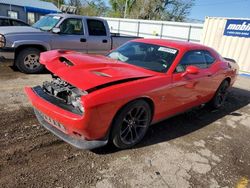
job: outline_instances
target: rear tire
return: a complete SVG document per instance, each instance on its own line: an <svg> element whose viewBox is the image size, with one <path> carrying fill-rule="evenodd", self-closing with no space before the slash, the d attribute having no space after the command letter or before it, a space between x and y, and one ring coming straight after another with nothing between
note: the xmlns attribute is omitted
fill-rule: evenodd
<svg viewBox="0 0 250 188"><path fill-rule="evenodd" d="M17 67L21 72L30 74L35 73L39 73L43 71L44 69L44 67L41 63L40 65L39 59L41 51L39 49L35 48L27 48L22 50L21 50L18 55L17 55L15 64Z"/></svg>
<svg viewBox="0 0 250 188"><path fill-rule="evenodd" d="M226 80L224 80L219 87L216 92L214 96L210 102L208 103L211 108L213 109L217 109L224 105L228 92L229 84L230 83Z"/></svg>
<svg viewBox="0 0 250 188"><path fill-rule="evenodd" d="M123 149L130 148L138 143L142 140L146 133L150 124L151 120L152 113L149 105L146 101L142 100L138 100L127 104L118 114L115 118L113 124L111 132L111 139L114 145L118 148Z"/></svg>

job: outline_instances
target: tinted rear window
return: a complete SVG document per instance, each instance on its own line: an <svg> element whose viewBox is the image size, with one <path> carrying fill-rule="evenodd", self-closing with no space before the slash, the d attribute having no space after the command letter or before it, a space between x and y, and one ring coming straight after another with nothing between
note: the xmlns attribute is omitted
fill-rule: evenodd
<svg viewBox="0 0 250 188"><path fill-rule="evenodd" d="M106 29L103 22L99 20L96 20L88 19L87 22L89 35L96 36L105 36L107 35L106 30Z"/></svg>

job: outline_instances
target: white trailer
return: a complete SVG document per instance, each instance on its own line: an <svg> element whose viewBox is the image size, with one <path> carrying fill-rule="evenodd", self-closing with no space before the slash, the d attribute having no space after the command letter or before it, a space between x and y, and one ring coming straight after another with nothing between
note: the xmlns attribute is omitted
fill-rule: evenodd
<svg viewBox="0 0 250 188"><path fill-rule="evenodd" d="M245 73L250 74L250 18L232 18L210 17L206 17L203 29L203 33L201 43L211 47L218 51L223 57L231 58L235 60L239 65L241 73Z"/></svg>

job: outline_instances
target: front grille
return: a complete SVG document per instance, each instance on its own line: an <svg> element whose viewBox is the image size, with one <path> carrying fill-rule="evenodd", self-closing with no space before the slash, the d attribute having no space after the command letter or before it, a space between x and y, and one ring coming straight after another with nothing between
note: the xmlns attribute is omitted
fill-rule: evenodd
<svg viewBox="0 0 250 188"><path fill-rule="evenodd" d="M64 101L57 98L44 92L44 90L39 86L37 86L32 88L35 93L42 98L47 101L63 109L73 113L75 114L82 115L82 112L78 109L73 107L73 106L66 103Z"/></svg>

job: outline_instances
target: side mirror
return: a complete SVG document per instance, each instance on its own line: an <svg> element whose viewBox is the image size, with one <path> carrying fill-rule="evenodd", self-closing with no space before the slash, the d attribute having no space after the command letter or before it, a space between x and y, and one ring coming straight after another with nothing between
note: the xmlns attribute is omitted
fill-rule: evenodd
<svg viewBox="0 0 250 188"><path fill-rule="evenodd" d="M191 66L193 65L189 66L185 69L187 70L181 75L184 76L188 74L198 74L199 72L199 68L195 66Z"/></svg>
<svg viewBox="0 0 250 188"><path fill-rule="evenodd" d="M60 28L54 27L52 30L52 32L56 34L60 33Z"/></svg>

